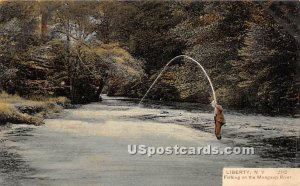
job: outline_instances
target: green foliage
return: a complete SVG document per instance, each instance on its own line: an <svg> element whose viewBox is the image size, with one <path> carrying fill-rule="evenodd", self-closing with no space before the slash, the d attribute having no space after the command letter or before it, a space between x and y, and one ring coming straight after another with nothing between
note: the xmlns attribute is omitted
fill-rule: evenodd
<svg viewBox="0 0 300 186"><path fill-rule="evenodd" d="M238 86L252 93L247 95L247 99L249 100L249 105L258 109L261 111L266 111L271 113L284 112L288 113L295 112L295 106L297 102L297 92L295 84L296 84L297 54L297 47L294 39L286 33L279 30L275 27L271 25L262 25L252 24L249 28L245 38L244 46L240 49L239 54L242 60L238 65L234 67L235 70L246 69L243 73L239 73L240 80Z"/></svg>
<svg viewBox="0 0 300 186"><path fill-rule="evenodd" d="M75 1L61 1L57 2L0 2L0 89L27 97L28 95L65 96L71 99L72 103L84 103L98 100L100 94L105 86L110 95L141 97L166 63L176 55L185 54L194 58L204 66L212 80L220 103L230 106L252 108L261 112L276 113L295 113L299 98L298 94L299 80L297 76L299 51L299 35L296 22L300 15L299 10L294 2L208 2L186 1L167 2L143 1L134 2L112 1L79 2ZM201 70L183 60L170 67L148 97L155 99L160 99L209 103L211 99L210 87Z"/></svg>
<svg viewBox="0 0 300 186"><path fill-rule="evenodd" d="M178 13L177 8L182 8L178 3L162 2L152 2L148 1L146 2L132 2L104 3L104 24L99 25L99 30L105 33L105 36L100 33L99 37L105 37L104 42L110 41L111 42L117 41L136 57L145 59L145 71L149 73L159 69L167 62L165 61L179 54L184 46L184 43L169 37L168 30L178 24L185 15Z"/></svg>

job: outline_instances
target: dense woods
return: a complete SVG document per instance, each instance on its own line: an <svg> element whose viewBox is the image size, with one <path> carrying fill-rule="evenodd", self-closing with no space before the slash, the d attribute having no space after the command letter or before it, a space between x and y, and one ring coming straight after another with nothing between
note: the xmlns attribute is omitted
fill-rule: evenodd
<svg viewBox="0 0 300 186"><path fill-rule="evenodd" d="M86 103L99 100L100 93L105 92L113 96L141 97L167 62L177 55L183 54L193 57L203 65L211 78L217 93L218 101L224 105L240 108L250 108L261 113L271 113L296 114L299 103L299 28L298 23L300 16L299 2L205 2L189 1L159 2L155 1L135 2L104 1L100 2L69 1L47 2L0 2L0 90L12 94L17 94L26 98L34 95L45 96L66 96L74 103ZM201 70L186 60L179 60L170 67L150 93L148 98L165 100L207 103L211 102L211 91Z"/></svg>

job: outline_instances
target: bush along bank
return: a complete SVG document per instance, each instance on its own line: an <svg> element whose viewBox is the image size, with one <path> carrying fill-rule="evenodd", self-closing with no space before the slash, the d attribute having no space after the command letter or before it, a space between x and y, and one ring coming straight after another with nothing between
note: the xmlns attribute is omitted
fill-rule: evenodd
<svg viewBox="0 0 300 186"><path fill-rule="evenodd" d="M25 124L40 125L44 124L43 120L52 116L57 113L61 112L63 108L69 107L71 106L70 102L67 98L63 97L45 98L37 98L25 99L20 97L16 95L12 95L2 92L0 95L0 127L9 123L18 124Z"/></svg>

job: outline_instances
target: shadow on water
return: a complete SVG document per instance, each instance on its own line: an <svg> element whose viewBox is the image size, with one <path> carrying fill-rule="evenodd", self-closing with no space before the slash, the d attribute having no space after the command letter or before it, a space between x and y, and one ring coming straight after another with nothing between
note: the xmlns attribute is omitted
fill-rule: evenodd
<svg viewBox="0 0 300 186"><path fill-rule="evenodd" d="M274 159L278 161L285 162L290 162L292 167L300 167L299 154L300 145L299 142L299 137L295 136L290 136L288 137L277 137L273 138L255 139L250 142L252 146L256 147L256 148L259 152L260 156L263 158L270 159Z"/></svg>
<svg viewBox="0 0 300 186"><path fill-rule="evenodd" d="M179 110L183 110L188 111L194 113L201 111L202 112L209 113L213 112L213 107L212 109L211 105L198 103L182 102L171 101L157 100L151 100L145 99L141 107L145 108L154 109L164 109ZM112 106L116 105L123 106L134 106L138 107L138 103L140 102L140 98L130 98L120 97L116 98L106 97L108 98L102 101L107 105Z"/></svg>
<svg viewBox="0 0 300 186"><path fill-rule="evenodd" d="M213 113L213 109L211 105L209 104L196 103L188 102L166 101L167 100L157 100L145 99L141 105L142 108L157 109L163 109L180 110L184 110L193 113L201 112L204 113ZM140 98L115 97L109 97L105 95L105 99L102 102L109 106L134 106L138 107L139 101L140 103ZM256 110L250 109L241 109L230 107L223 107L226 111L227 114L245 115L262 116L262 114L257 113ZM269 116L268 114L264 114L265 116Z"/></svg>
<svg viewBox="0 0 300 186"><path fill-rule="evenodd" d="M0 185L10 186L14 186L21 185L19 181L24 178L34 173L35 171L34 169L30 167L21 155L17 153L17 150L20 150L15 146L5 146L4 142L7 141L11 141L16 142L24 140L26 140L27 139L23 137L32 136L34 135L29 134L27 133L33 130L33 128L18 128L13 130L6 133L5 132L5 137L0 143L0 178Z"/></svg>
<svg viewBox="0 0 300 186"><path fill-rule="evenodd" d="M7 135L14 136L34 136L31 134L26 133L29 132L33 131L33 128L18 128L16 129L6 133Z"/></svg>

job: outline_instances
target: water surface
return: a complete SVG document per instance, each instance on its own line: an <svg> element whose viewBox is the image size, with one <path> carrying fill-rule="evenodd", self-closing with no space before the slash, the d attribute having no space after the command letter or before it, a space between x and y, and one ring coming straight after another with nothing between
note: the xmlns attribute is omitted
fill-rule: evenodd
<svg viewBox="0 0 300 186"><path fill-rule="evenodd" d="M299 133L299 119L282 117L270 117L244 114L232 112L225 113L227 123L223 130L223 139L219 141L215 139L213 132L213 113L211 107L195 104L174 104L148 103L142 108L136 107L137 100L122 98L114 98L104 97L104 101L100 103L94 103L82 106L77 109L65 110L58 119L45 119L45 125L39 127L24 125L13 125L11 129L0 133L0 185L131 185L168 185L172 186L193 185L221 185L222 167L299 167L299 162L297 157L296 140ZM149 146L204 146L209 145L223 148L227 146L252 146L256 148L258 154L249 156L233 155L196 155L192 156L184 155L156 155L152 157L127 154L127 144L143 144Z"/></svg>

